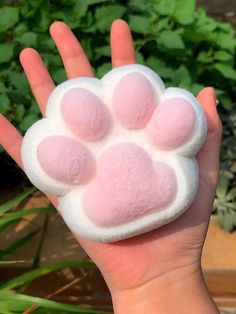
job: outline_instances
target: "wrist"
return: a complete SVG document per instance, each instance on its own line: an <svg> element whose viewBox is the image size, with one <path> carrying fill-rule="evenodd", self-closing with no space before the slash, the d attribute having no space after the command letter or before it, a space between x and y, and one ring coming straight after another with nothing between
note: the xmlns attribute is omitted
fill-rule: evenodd
<svg viewBox="0 0 236 314"><path fill-rule="evenodd" d="M144 313L155 314L157 313L162 314L200 314L217 314L219 313L210 295L205 283L200 266L194 265L189 265L189 266L172 271L148 282L139 287L125 290L112 292L112 297L115 314L139 314Z"/></svg>

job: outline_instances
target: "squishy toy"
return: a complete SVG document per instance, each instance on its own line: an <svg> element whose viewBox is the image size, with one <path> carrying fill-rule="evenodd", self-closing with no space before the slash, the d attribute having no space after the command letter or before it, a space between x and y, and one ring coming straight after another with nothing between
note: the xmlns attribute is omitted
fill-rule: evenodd
<svg viewBox="0 0 236 314"><path fill-rule="evenodd" d="M195 156L203 144L207 130L206 118L202 109L196 98L186 90L178 88L166 88L159 76L146 66L134 64L112 69L101 79L83 77L69 80L57 86L50 96L47 104L45 117L34 124L27 132L24 138L22 148L22 157L24 169L32 183L41 190L58 196L59 210L66 223L74 234L99 242L112 242L124 239L150 231L174 220L187 210L195 198L198 188L198 166Z"/></svg>

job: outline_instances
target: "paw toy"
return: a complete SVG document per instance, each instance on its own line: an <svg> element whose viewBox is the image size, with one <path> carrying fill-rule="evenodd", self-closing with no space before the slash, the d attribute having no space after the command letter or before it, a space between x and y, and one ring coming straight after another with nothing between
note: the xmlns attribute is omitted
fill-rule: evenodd
<svg viewBox="0 0 236 314"><path fill-rule="evenodd" d="M50 96L47 104L45 117L34 124L27 132L23 140L22 155L24 169L32 183L41 190L58 196L60 213L68 226L75 234L100 242L111 242L131 237L154 229L172 221L181 215L192 203L196 195L198 187L198 164L194 157L201 147L205 139L207 128L204 112L195 97L185 90L178 88L166 88L157 74L145 66L133 64L113 69L100 80L95 78L78 78L69 80L57 86Z"/></svg>

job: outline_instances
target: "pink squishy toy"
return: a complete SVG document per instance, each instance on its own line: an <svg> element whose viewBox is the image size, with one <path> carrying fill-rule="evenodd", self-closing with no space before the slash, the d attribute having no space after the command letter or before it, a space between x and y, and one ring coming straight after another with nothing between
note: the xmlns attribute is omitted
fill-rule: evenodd
<svg viewBox="0 0 236 314"><path fill-rule="evenodd" d="M196 98L186 90L178 88L166 88L159 76L150 69L142 65L133 64L112 69L101 80L94 78L78 78L69 80L57 86L50 96L46 108L46 116L34 124L27 132L23 140L22 155L24 170L33 184L41 190L58 196L60 213L68 226L76 235L99 242L111 242L124 239L147 232L170 222L180 216L192 204L198 189L198 166L195 156L203 144L207 130L206 118L202 109Z"/></svg>

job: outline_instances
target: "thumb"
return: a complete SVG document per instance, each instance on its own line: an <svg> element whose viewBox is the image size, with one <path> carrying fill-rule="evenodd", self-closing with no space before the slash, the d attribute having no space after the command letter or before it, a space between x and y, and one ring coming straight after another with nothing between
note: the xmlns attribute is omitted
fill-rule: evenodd
<svg viewBox="0 0 236 314"><path fill-rule="evenodd" d="M222 131L222 127L216 107L216 94L214 88L208 87L200 91L199 95L197 97L205 113L207 121L207 128L208 130L205 142L198 154L197 157L199 163L200 173L209 175L213 186L217 184L219 167L219 160L221 139Z"/></svg>

